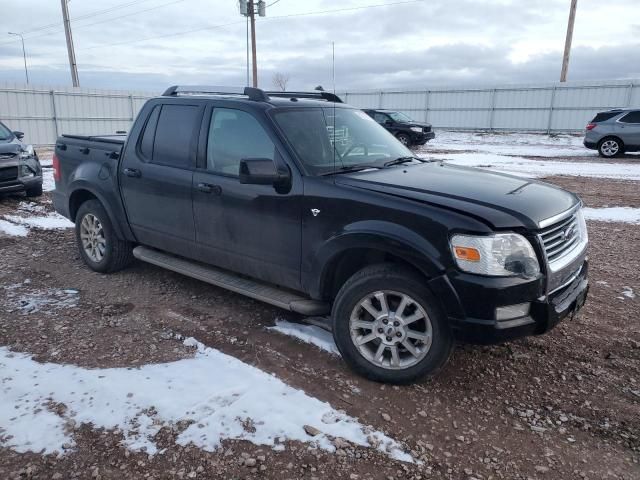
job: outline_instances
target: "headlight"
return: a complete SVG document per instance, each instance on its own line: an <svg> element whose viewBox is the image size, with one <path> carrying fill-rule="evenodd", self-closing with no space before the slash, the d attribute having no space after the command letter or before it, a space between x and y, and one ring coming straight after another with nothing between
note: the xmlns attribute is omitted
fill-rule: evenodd
<svg viewBox="0 0 640 480"><path fill-rule="evenodd" d="M20 153L20 158L32 158L34 155L34 149L32 145L28 145L23 147L22 151Z"/></svg>
<svg viewBox="0 0 640 480"><path fill-rule="evenodd" d="M37 174L33 170L29 165L24 164L20 166L20 177L33 177Z"/></svg>
<svg viewBox="0 0 640 480"><path fill-rule="evenodd" d="M421 133L423 131L422 127L410 127L410 131L411 129L414 133L415 132Z"/></svg>
<svg viewBox="0 0 640 480"><path fill-rule="evenodd" d="M521 235L514 233L501 233L488 236L479 236L458 234L453 236L450 242L454 259L460 269L470 273L493 276L513 276L534 277L538 275L540 270L538 261L532 246L528 240Z"/></svg>

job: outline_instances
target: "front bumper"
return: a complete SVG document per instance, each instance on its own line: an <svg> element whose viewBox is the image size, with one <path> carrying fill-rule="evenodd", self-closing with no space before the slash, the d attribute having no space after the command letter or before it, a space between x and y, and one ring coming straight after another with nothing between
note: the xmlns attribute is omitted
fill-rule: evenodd
<svg viewBox="0 0 640 480"><path fill-rule="evenodd" d="M411 140L413 144L423 145L424 144L428 141L434 139L436 134L432 131L429 132L420 132L422 133L415 132L411 132L412 134Z"/></svg>
<svg viewBox="0 0 640 480"><path fill-rule="evenodd" d="M542 334L550 330L568 316L578 312L585 302L589 291L588 274L588 260L585 260L573 280L557 291L549 295L543 295L544 286L542 281L521 282L511 279L514 284L508 286L507 279L485 279L484 287L477 291L477 280L463 274L451 282L451 286L456 290L458 299L461 303L460 314L449 315L449 322L456 338L460 341L479 344L494 344L525 336ZM530 315L514 319L500 321L493 319L493 313L497 307L531 301ZM480 313L479 317L464 315L469 310L473 313ZM470 296L475 289L475 294Z"/></svg>
<svg viewBox="0 0 640 480"><path fill-rule="evenodd" d="M36 187L42 184L43 180L42 176L37 176L33 177L21 177L8 181L0 182L0 194L9 193L22 192L28 189Z"/></svg>

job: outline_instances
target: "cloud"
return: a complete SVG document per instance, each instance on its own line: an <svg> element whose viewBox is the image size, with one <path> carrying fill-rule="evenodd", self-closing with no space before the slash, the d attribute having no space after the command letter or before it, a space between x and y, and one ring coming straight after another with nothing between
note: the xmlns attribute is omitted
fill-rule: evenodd
<svg viewBox="0 0 640 480"><path fill-rule="evenodd" d="M257 20L259 76L264 87L271 87L273 72L280 71L291 75L290 88L311 88L318 84L331 85L331 42L336 42L336 80L339 88L381 88L454 84L461 85L555 81L559 75L569 5L563 0L458 0L437 0L314 15L286 16L379 3L374 0L310 0L306 3L282 1L267 10L268 17ZM207 0L143 0L132 6L85 18L97 9L95 2L73 2L71 9L81 84L86 87L159 90L172 83L244 84L246 80L246 26L234 2L211 2ZM579 9L570 69L570 80L639 77L638 24L632 21L640 16L640 4L635 0L621 0L616 3L616 25L602 24L599 18L607 5ZM31 78L38 84L68 84L69 78L65 41L61 26L54 23L60 19L59 3L33 0L32 15L13 17L11 29L22 31L53 23L53 27L25 34ZM20 45L9 38L4 44L0 39L0 80L22 82L23 75ZM102 10L118 4L120 0L106 0L99 5ZM8 10L21 8L18 0L6 0ZM151 7L155 10L125 16Z"/></svg>

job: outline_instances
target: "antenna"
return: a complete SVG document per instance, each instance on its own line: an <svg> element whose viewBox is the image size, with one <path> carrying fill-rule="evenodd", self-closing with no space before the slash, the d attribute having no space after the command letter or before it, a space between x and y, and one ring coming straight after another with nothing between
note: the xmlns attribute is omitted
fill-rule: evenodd
<svg viewBox="0 0 640 480"><path fill-rule="evenodd" d="M334 96L336 92L335 83L335 42L332 41L332 76L333 90Z"/></svg>

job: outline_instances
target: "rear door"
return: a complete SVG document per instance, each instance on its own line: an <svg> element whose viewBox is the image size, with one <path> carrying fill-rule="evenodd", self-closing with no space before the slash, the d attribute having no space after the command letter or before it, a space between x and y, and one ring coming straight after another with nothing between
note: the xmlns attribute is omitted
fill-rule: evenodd
<svg viewBox="0 0 640 480"><path fill-rule="evenodd" d="M188 256L195 241L195 230L192 206L192 180L197 148L197 140L204 107L196 104L176 103L156 104L150 112L145 125L138 138L135 147L127 148L119 172L121 189L130 225L139 242L171 252Z"/></svg>
<svg viewBox="0 0 640 480"><path fill-rule="evenodd" d="M217 106L206 111L201 138L201 162L193 178L194 211L197 241L204 261L272 283L295 289L300 287L301 217L302 177L293 167L291 187L286 188L276 188L270 185L255 185L239 184L239 160L246 158L271 158L275 163L287 167L282 155L284 150L270 128L253 111Z"/></svg>
<svg viewBox="0 0 640 480"><path fill-rule="evenodd" d="M618 130L623 141L626 147L630 149L636 150L640 149L640 111L632 111L620 118L617 122Z"/></svg>

